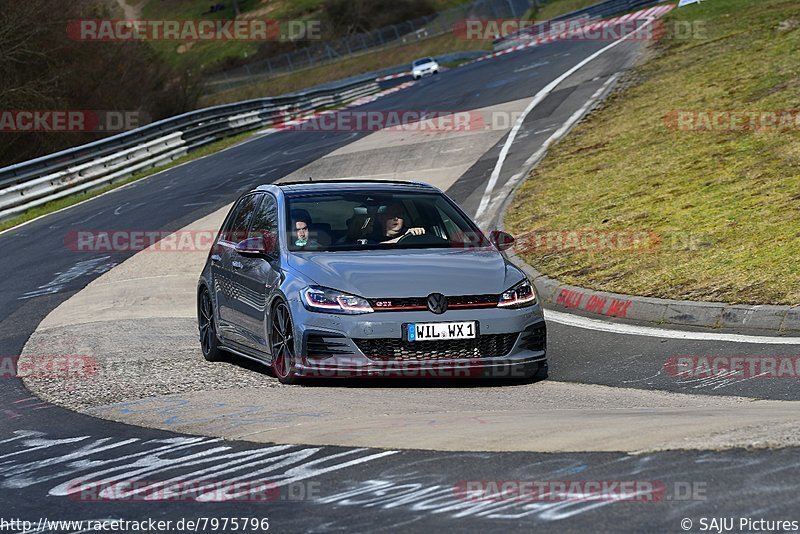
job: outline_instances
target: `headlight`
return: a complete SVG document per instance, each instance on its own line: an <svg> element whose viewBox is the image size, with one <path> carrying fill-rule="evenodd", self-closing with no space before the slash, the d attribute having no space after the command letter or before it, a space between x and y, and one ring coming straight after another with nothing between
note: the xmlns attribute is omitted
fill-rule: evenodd
<svg viewBox="0 0 800 534"><path fill-rule="evenodd" d="M313 286L305 289L301 292L304 306L311 311L347 314L360 314L373 312L372 307L366 299L327 288Z"/></svg>
<svg viewBox="0 0 800 534"><path fill-rule="evenodd" d="M512 288L504 292L500 297L497 305L498 307L519 308L533 305L536 301L536 295L530 282L526 279L516 285Z"/></svg>

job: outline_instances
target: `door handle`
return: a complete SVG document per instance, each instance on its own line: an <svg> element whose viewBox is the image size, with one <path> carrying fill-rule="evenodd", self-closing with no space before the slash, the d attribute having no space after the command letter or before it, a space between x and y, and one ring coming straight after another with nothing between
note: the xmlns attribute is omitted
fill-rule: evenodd
<svg viewBox="0 0 800 534"><path fill-rule="evenodd" d="M217 262L221 261L221 256L217 254L214 254L210 256L211 261L213 262Z"/></svg>
<svg viewBox="0 0 800 534"><path fill-rule="evenodd" d="M236 269L240 269L243 268L243 264L241 262L237 261L232 261L231 264L232 267Z"/></svg>

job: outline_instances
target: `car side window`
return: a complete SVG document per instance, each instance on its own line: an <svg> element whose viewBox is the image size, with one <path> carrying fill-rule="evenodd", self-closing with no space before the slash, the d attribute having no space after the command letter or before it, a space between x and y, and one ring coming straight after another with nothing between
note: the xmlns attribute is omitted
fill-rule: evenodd
<svg viewBox="0 0 800 534"><path fill-rule="evenodd" d="M248 234L248 238L259 237L264 237L270 233L277 234L278 228L278 209L276 199L269 194L265 194L259 207L256 211Z"/></svg>
<svg viewBox="0 0 800 534"><path fill-rule="evenodd" d="M245 239L257 205L258 195L248 195L240 200L222 234L221 239L233 243L237 243Z"/></svg>

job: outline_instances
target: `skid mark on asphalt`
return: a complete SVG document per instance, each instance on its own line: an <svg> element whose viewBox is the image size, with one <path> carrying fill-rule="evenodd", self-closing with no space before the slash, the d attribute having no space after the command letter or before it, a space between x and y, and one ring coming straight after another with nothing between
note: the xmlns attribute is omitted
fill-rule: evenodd
<svg viewBox="0 0 800 534"><path fill-rule="evenodd" d="M471 480L454 480L438 473L434 462L463 463L479 467L482 462L477 455L460 458L453 456L406 464L399 468L389 469L369 480L349 482L350 488L316 500L321 503L365 509L402 511L404 517L438 517L513 520L526 519L528 525L566 520L587 514L600 508L612 507L619 516L628 518L639 507L658 508L660 521L665 525L673 524L677 518L694 516L710 509L731 511L740 516L756 515L780 508L780 504L748 508L741 505L752 494L784 496L800 489L800 463L797 459L730 453L708 452L690 456L668 453L634 456L601 456L587 462L578 455L568 455L525 463L521 460L510 472L477 475ZM555 481L576 482L568 479L578 473L582 481L628 481L651 482L664 492L646 494L641 491L616 493L621 498L611 498L607 495L553 492L542 494L513 492L482 498L463 492L470 482L487 487L489 482L541 483ZM734 477L734 483L715 482L721 476ZM787 484L774 484L779 479Z"/></svg>
<svg viewBox="0 0 800 534"><path fill-rule="evenodd" d="M70 282L79 278L86 276L102 274L112 269L117 263L109 260L111 256L102 256L92 259L78 262L68 269L62 272L58 272L53 280L45 284L40 286L35 290L26 293L18 297L18 301L61 292Z"/></svg>
<svg viewBox="0 0 800 534"><path fill-rule="evenodd" d="M155 495L154 500L158 500L165 487L179 482L185 485L188 493L175 496L202 502L209 500L240 500L263 489L251 484L222 494L214 483L205 488L202 481L225 480L230 482L262 480L276 488L394 455L399 451L378 451L361 448L343 450L326 447L306 447L291 445L279 445L237 450L218 439L195 437L180 437L145 440L138 438L95 438L88 436L57 438L38 431L19 430L0 442L0 488L10 490L42 485L49 487L47 494L56 497L76 496L88 483L94 486L129 484L136 489L121 494L111 491L109 498L130 498L135 495L146 501L148 495Z"/></svg>
<svg viewBox="0 0 800 534"><path fill-rule="evenodd" d="M42 401L37 397L27 397L7 403L3 405L0 405L0 412L10 419L15 419L30 414L31 411L38 411L40 410L54 408L55 406Z"/></svg>
<svg viewBox="0 0 800 534"><path fill-rule="evenodd" d="M298 423L306 419L317 419L331 414L327 412L314 411L280 412L268 405L243 405L239 403L215 402L198 406L192 399L176 398L154 398L115 404L91 409L90 413L103 417L140 414L150 417L155 416L155 422L168 427L188 425L197 427L206 424L212 424L215 432L231 431L248 427L252 425L271 424L285 424L293 421ZM205 416L197 416L200 412Z"/></svg>

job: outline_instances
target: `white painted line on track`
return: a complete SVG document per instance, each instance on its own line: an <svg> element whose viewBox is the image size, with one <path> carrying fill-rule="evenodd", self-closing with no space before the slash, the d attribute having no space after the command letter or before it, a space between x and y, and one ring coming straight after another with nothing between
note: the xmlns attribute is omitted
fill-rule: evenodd
<svg viewBox="0 0 800 534"><path fill-rule="evenodd" d="M711 341L779 345L800 345L800 337L778 337L730 334L711 332L699 332L665 329L653 327L608 322L567 313L546 309L544 311L545 319L549 322L561 324L567 326L618 334L663 338L686 340Z"/></svg>
<svg viewBox="0 0 800 534"><path fill-rule="evenodd" d="M535 164L544 156L551 145L567 133L585 114L591 106L593 106L610 85L614 83L620 74L618 73L612 76L591 96L583 106L579 109L546 140L537 151L524 162L523 168L527 168ZM487 208L484 212L487 220L482 217L476 217L480 227L484 227L489 223L496 208L499 208L506 198L516 186L527 174L525 171L514 175L507 181L492 201L487 204Z"/></svg>
<svg viewBox="0 0 800 534"><path fill-rule="evenodd" d="M480 218L489 206L493 190L499 178L503 164L518 133L527 115L539 104L563 81L589 63L609 50L621 44L630 37L641 31L656 20L654 18L647 21L640 27L621 38L584 59L539 91L517 119L503 146L488 183L475 217Z"/></svg>

